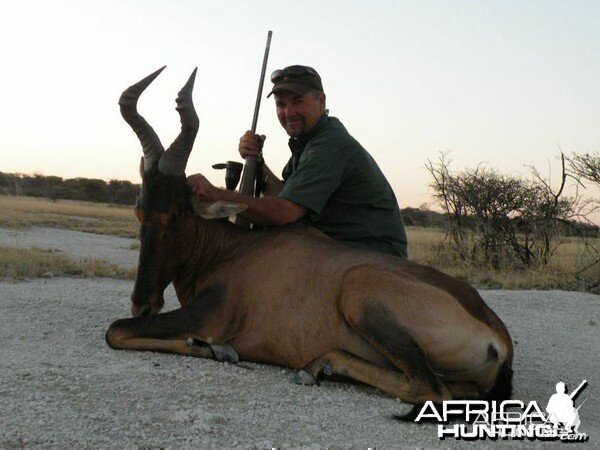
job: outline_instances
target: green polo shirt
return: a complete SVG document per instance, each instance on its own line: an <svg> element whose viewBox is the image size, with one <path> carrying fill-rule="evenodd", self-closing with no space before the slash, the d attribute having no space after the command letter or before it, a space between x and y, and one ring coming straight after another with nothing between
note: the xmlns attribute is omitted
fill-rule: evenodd
<svg viewBox="0 0 600 450"><path fill-rule="evenodd" d="M292 155L283 171L284 186L279 196L302 206L308 210L308 218L311 224L329 236L350 246L399 256L407 258L407 239L398 204L390 185L371 155L350 135L338 119L324 115L313 129L298 138L291 138L289 142Z"/></svg>

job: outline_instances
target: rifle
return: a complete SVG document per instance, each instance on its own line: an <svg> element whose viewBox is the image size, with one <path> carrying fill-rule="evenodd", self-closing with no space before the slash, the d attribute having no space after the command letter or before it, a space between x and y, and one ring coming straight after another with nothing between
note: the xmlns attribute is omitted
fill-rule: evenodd
<svg viewBox="0 0 600 450"><path fill-rule="evenodd" d="M226 169L226 186L228 190L235 190L241 177L240 193L257 197L263 192L265 187L263 179L262 167L263 163L262 156L257 157L247 156L244 165L235 161L228 161L224 163L215 164L211 167L215 169ZM272 31L269 30L263 60L252 124L251 131L256 134L257 121L259 112L270 45L272 35ZM249 229L253 225L245 218L239 215L236 220L236 225Z"/></svg>
<svg viewBox="0 0 600 450"><path fill-rule="evenodd" d="M263 162L261 157L247 156L245 159L244 170L243 170L239 192L246 195L251 195L259 197L264 188L262 169ZM272 31L268 30L267 40L257 94L251 130L254 134L256 131L257 123L262 93L272 34ZM236 225L251 229L251 222L247 219L238 215L236 221Z"/></svg>

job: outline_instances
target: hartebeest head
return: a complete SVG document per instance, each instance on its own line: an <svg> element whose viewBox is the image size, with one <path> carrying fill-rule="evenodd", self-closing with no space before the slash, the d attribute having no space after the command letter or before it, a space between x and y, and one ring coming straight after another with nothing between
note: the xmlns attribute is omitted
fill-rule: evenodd
<svg viewBox="0 0 600 450"><path fill-rule="evenodd" d="M138 265L138 272L132 297L132 315L156 314L164 305L163 292L174 276L176 261L172 256L180 246L180 241L184 233L183 227L185 222L182 218L191 211L185 175L185 169L199 126L199 120L193 105L192 94L196 68L178 95L176 101L181 123L181 132L166 151L153 129L137 110L137 102L141 94L162 71L163 67L125 90L120 98L119 103L122 116L137 135L142 145L144 155L139 169L143 180L135 209L140 225L140 253Z"/></svg>
<svg viewBox="0 0 600 450"><path fill-rule="evenodd" d="M224 217L244 210L244 205L228 204L201 204L190 200L190 192L186 184L185 170L199 126L199 120L193 105L192 94L196 68L178 94L176 102L181 124L181 132L166 151L153 129L137 111L137 102L141 94L162 71L163 67L125 90L119 100L121 114L137 135L142 145L144 155L139 169L143 181L135 209L140 225L140 251L137 276L132 297L132 312L134 316L158 313L164 304L163 293L165 289L190 258L194 245L188 245L190 240L198 235L198 220L196 213L208 218Z"/></svg>

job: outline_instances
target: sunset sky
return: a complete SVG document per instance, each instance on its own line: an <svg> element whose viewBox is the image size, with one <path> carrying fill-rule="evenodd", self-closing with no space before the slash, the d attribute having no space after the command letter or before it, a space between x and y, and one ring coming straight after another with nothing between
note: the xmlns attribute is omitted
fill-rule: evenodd
<svg viewBox="0 0 600 450"><path fill-rule="evenodd" d="M567 153L598 151L600 139L600 1L300 1L116 1L17 1L3 4L0 25L2 68L0 75L0 171L139 181L137 168L141 151L135 136L119 115L117 99L124 88L165 64L167 68L142 97L139 108L167 146L178 132L178 117L173 107L176 94L196 65L198 69L194 99L202 124L186 173L201 172L221 186L223 173L209 168L212 163L239 158L237 147L239 136L250 127L267 30L274 32L267 72L295 63L313 66L321 74L331 115L338 117L379 163L395 190L402 207L430 202L425 162L448 150L457 169L484 163L508 173L526 174L528 164L557 179L559 146ZM287 137L275 118L273 99L264 97L257 131L267 135L264 153L268 164L278 174L289 156Z"/></svg>

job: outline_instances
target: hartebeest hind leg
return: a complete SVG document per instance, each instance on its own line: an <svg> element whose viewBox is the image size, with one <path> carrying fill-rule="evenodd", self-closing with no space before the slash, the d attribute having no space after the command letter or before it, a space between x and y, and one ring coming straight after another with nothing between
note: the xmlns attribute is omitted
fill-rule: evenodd
<svg viewBox="0 0 600 450"><path fill-rule="evenodd" d="M417 403L423 401L423 395L429 395L430 388L426 385L419 386L402 372L379 367L345 351L333 350L317 358L304 368L305 372L313 378L318 379L320 375L338 375L350 378L356 381L373 386L390 395L411 403Z"/></svg>
<svg viewBox="0 0 600 450"><path fill-rule="evenodd" d="M302 384L311 384L311 379L316 380L322 375L338 375L373 386L388 394L399 398L408 403L421 403L427 400L441 401L452 398L450 393L431 371L425 375L422 371L418 374L405 365L409 372L383 368L345 351L333 350L317 358L307 365L295 378L296 382Z"/></svg>
<svg viewBox="0 0 600 450"><path fill-rule="evenodd" d="M392 363L399 371L374 367L381 371L379 376L370 380L378 380L376 385L367 378L367 382L410 403L420 403L429 400L438 402L453 398L452 393L432 369L425 353L406 329L397 321L391 308L398 304L401 293L397 292L398 281L395 274L372 270L372 266L358 266L349 271L344 278L340 303L340 310L351 327Z"/></svg>

